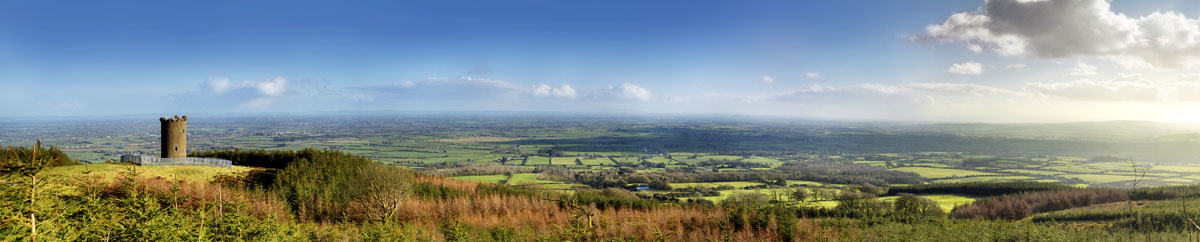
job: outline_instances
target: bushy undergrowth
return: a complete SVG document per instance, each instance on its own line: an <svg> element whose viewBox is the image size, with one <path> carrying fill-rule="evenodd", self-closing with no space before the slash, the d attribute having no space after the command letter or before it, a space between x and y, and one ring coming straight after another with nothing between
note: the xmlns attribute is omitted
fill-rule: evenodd
<svg viewBox="0 0 1200 242"><path fill-rule="evenodd" d="M188 153L188 157L210 157L231 160L234 165L281 169L285 168L290 164L297 161L304 160L312 161L316 156L323 155L328 155L332 151L323 151L309 148L296 151L286 150L273 151L259 150L212 150Z"/></svg>
<svg viewBox="0 0 1200 242"><path fill-rule="evenodd" d="M19 168L5 173L4 185L0 185L0 241L50 240L117 241L485 241L933 241L1105 241L1131 232L1088 227L1066 229L1027 221L950 219L930 200L905 193L891 203L878 201L873 193L847 192L838 196L839 205L834 208L796 206L751 195L732 196L718 207L710 203L667 203L639 197L623 189L580 190L569 194L503 185L468 182L427 175L402 168L378 164L364 158L333 151L302 150L298 151L228 151L220 155L236 159L269 159L265 161L234 161L271 167L218 178L210 183L179 182L158 178L138 178L135 165L113 183L90 175L56 178L20 179L37 176L37 167L28 164L44 164L52 158L27 160L3 159L4 165ZM1053 210L1132 197L1147 198L1172 198L1194 194L1192 187L1154 190L1087 190L1073 189L1010 194L974 206L990 208L988 204L1024 203L1032 211ZM1130 224L1180 226L1169 209L1128 220ZM1170 229L1143 227L1139 231L1170 240L1181 235Z"/></svg>
<svg viewBox="0 0 1200 242"><path fill-rule="evenodd" d="M990 196L1030 192L1069 189L1073 187L1052 183L1044 183L1024 181L1010 181L1008 182L978 182L956 183L941 183L921 184L901 186L893 186L888 189L887 195L896 195L901 193L922 194L938 193L955 194L975 195L980 196Z"/></svg>
<svg viewBox="0 0 1200 242"><path fill-rule="evenodd" d="M119 181L111 183L99 178L86 175L72 178L46 178L54 184L75 184L74 192L65 194L55 190L31 194L23 189L13 189L32 184L20 184L16 186L0 186L0 239L10 241L36 240L67 241L226 241L234 240L253 241L279 241L303 239L299 227L290 221L286 213L278 213L280 204L250 194L224 190L204 184L176 183L158 179L136 178L136 170L131 168Z"/></svg>
<svg viewBox="0 0 1200 242"><path fill-rule="evenodd" d="M1192 222L1200 217L1200 200L1193 198L1187 199L1176 199L1160 201L1117 202L1036 215L1031 217L1030 221L1043 223L1050 222L1079 222L1108 223L1112 228L1129 230L1139 232L1181 232L1198 230Z"/></svg>
<svg viewBox="0 0 1200 242"><path fill-rule="evenodd" d="M0 162L0 173L21 173L20 169L33 169L34 164L27 163L33 159L38 160L37 169L62 166L74 165L78 165L79 162L74 161L56 147L42 147L40 140L32 147L12 147L11 145L6 148L0 147L0 161L7 161L5 162Z"/></svg>
<svg viewBox="0 0 1200 242"><path fill-rule="evenodd" d="M1014 220L1024 218L1036 213L1055 211L1098 204L1129 200L1128 194L1113 190L1091 190L1073 189L1071 190L1047 191L1005 195L977 200L973 203L955 208L951 214L954 218L985 219L1005 219Z"/></svg>
<svg viewBox="0 0 1200 242"><path fill-rule="evenodd" d="M1034 214L1068 209L1106 203L1135 200L1163 200L1187 197L1200 197L1200 186L1186 186L1158 187L1120 190L1116 189L1084 189L1074 188L1012 194L991 197L977 200L973 203L955 208L951 216L957 218L984 219L1008 219L1012 220L1025 218Z"/></svg>

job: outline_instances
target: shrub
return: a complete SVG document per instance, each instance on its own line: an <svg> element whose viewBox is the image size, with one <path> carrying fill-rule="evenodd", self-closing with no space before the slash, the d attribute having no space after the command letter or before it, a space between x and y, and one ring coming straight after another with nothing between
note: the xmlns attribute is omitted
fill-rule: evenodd
<svg viewBox="0 0 1200 242"><path fill-rule="evenodd" d="M888 189L887 195L896 195L902 193L920 194L939 193L968 194L967 195L989 196L1029 192L1071 189L1072 187L1060 184L1023 181L1011 181L1009 182L977 182L955 183L942 183L922 184L902 186L893 186Z"/></svg>
<svg viewBox="0 0 1200 242"><path fill-rule="evenodd" d="M912 194L902 193L893 203L893 212L897 217L903 221L913 221L918 219L933 218L941 217L945 215L944 211L941 209L935 201L929 199L916 196Z"/></svg>
<svg viewBox="0 0 1200 242"><path fill-rule="evenodd" d="M760 207L765 205L770 201L769 197L765 194L757 192L752 192L738 191L730 195L720 203L724 206L729 207L739 206L750 207Z"/></svg>
<svg viewBox="0 0 1200 242"><path fill-rule="evenodd" d="M950 215L956 218L995 219L1004 219L1015 220L1024 218L1036 213L1054 211L1097 204L1130 200L1126 193L1114 190L1073 189L1069 190L1046 191L1004 195L977 200L973 203L955 208Z"/></svg>

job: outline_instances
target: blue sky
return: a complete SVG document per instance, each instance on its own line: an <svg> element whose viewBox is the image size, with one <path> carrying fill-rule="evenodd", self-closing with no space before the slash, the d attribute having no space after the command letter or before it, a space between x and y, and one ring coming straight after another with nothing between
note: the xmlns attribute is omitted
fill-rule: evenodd
<svg viewBox="0 0 1200 242"><path fill-rule="evenodd" d="M1200 55L1200 3L1183 1L1023 0L989 1L432 1L410 2L203 2L185 3L154 1L107 2L9 1L0 5L0 116L79 115L341 111L528 111L632 113L697 113L765 115L823 119L1024 122L1142 119L1178 122L1200 122L1200 114L1184 114L1199 107L1200 81L1196 58ZM1079 31L1046 31L1053 28Z"/></svg>

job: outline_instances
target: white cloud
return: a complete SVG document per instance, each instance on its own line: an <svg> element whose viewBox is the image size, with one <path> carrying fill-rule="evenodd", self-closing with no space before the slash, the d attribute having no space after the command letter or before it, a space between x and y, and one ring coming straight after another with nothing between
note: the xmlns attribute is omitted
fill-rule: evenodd
<svg viewBox="0 0 1200 242"><path fill-rule="evenodd" d="M631 83L623 83L619 85L595 89L587 89L581 90L567 84L562 84L556 87L545 83L531 84L527 86L519 85L507 81L463 76L455 78L439 78L433 77L422 80L409 80L386 85L364 86L350 87L353 92L342 96L354 96L356 100L383 103L425 103L429 102L450 103L461 106L518 107L522 105L559 105L563 103L550 101L556 99L579 100L570 103L583 104L587 103L598 104L613 101L630 100L651 101L653 96L650 90Z"/></svg>
<svg viewBox="0 0 1200 242"><path fill-rule="evenodd" d="M1063 58L1079 56L1109 56L1148 63L1154 66L1178 68L1194 63L1200 56L1200 20L1188 18L1182 14L1173 12L1157 12L1141 17L1131 17L1111 11L1109 2L1105 0L1054 0L1050 1L1010 0L990 0L978 11L953 14L943 24L927 26L924 33L914 39L941 43L956 42L962 43L975 52L990 51L1005 56L1026 56L1042 58Z"/></svg>
<svg viewBox="0 0 1200 242"><path fill-rule="evenodd" d="M1028 68L1027 64L1019 63L1018 64L1014 64L1005 66L1006 69L1015 70L1023 70Z"/></svg>
<svg viewBox="0 0 1200 242"><path fill-rule="evenodd" d="M211 103L217 104L225 102L231 102L244 108L262 109L271 107L277 98L284 96L287 93L289 80L283 77L276 77L259 81L252 81L246 80L239 82L233 82L228 78L215 78L210 78L201 85L202 92L208 95Z"/></svg>
<svg viewBox="0 0 1200 242"><path fill-rule="evenodd" d="M245 80L241 82L231 82L229 78L214 78L207 79L203 86L204 90L212 94L222 94L229 92L251 89L264 96L280 96L284 94L287 89L287 85L290 81L283 77L276 77L260 81L253 81Z"/></svg>
<svg viewBox="0 0 1200 242"><path fill-rule="evenodd" d="M218 94L223 93L233 86L232 85L228 78L209 78L205 85L205 86L209 92L216 93Z"/></svg>
<svg viewBox="0 0 1200 242"><path fill-rule="evenodd" d="M915 120L989 122L1051 122L1122 119L1178 120L1196 120L1195 115L1178 113L1180 109L1200 108L1200 102L1182 102L1134 101L1130 98L1116 99L1082 99L1061 96L1057 93L1049 94L1047 90L1035 90L1032 83L1028 87L1015 89L968 83L921 82L897 85L868 83L840 86L811 85L803 88L775 93L740 95L729 93L712 93L694 103L703 111L720 110L727 113L785 115L812 118L866 120ZM1200 94L1200 76L1193 76L1180 82L1197 87L1189 90ZM1163 85L1156 87L1157 91L1180 90L1183 84L1172 84L1170 88ZM1137 89L1136 85L1128 86L1112 85L1123 92L1138 92L1124 89L1130 88ZM1139 82L1135 79L1115 81Z"/></svg>
<svg viewBox="0 0 1200 242"><path fill-rule="evenodd" d="M927 82L925 83L911 83L906 86L908 90L940 94L959 95L979 97L1004 97L1023 96L1027 94L1007 89L983 85L966 83L951 83Z"/></svg>
<svg viewBox="0 0 1200 242"><path fill-rule="evenodd" d="M528 95L536 95L538 86L528 88L502 80L463 76L452 78L429 77L423 80L407 80L385 85L351 87L350 89L356 91L360 100L382 101L392 103L399 101L410 101L414 103L419 103L431 100L437 100L441 102L452 102L456 105L466 105L476 103L480 100L505 99L512 99ZM554 91L547 85L546 95L551 95Z"/></svg>
<svg viewBox="0 0 1200 242"><path fill-rule="evenodd" d="M1077 61L1076 66L1070 70L1069 74L1079 76L1091 75L1095 75L1098 68L1095 66L1089 65L1081 61Z"/></svg>
<svg viewBox="0 0 1200 242"><path fill-rule="evenodd" d="M570 86L565 84L563 84L560 88L554 89L554 94L557 96L572 98L576 98L576 90Z"/></svg>
<svg viewBox="0 0 1200 242"><path fill-rule="evenodd" d="M770 84L774 82L775 81L774 78L773 78L769 76L762 76L759 80L760 82Z"/></svg>
<svg viewBox="0 0 1200 242"><path fill-rule="evenodd" d="M645 101L650 100L652 96L651 92L647 89L636 85L631 83L623 83L619 86L615 87L609 87L609 91L610 90L615 93L619 96L623 98L637 100Z"/></svg>
<svg viewBox="0 0 1200 242"><path fill-rule="evenodd" d="M951 65L947 70L948 73L956 74L973 75L977 75L982 74L983 70L982 64L975 62L967 62L963 63L956 63Z"/></svg>
<svg viewBox="0 0 1200 242"><path fill-rule="evenodd" d="M1099 81L1084 79L1066 82L1050 83L1035 82L1026 84L1026 88L1035 93L1052 96L1057 96L1071 99L1095 101L1162 101L1162 86L1143 78L1139 75L1129 74L1120 74L1115 79Z"/></svg>
<svg viewBox="0 0 1200 242"><path fill-rule="evenodd" d="M1040 95L1055 96L1078 100L1099 101L1125 101L1148 102L1195 102L1200 101L1200 76L1194 75L1187 75L1180 78L1176 81L1152 81L1145 78L1141 75L1121 73L1111 79L1098 81L1089 79L1084 79L1066 82L1050 83L1037 82L1027 83L1026 87L1029 91Z"/></svg>
<svg viewBox="0 0 1200 242"><path fill-rule="evenodd" d="M652 99L652 93L647 89L631 83L622 83L621 85L615 86L608 86L607 88L585 92L590 99L597 100L629 100L648 101Z"/></svg>
<svg viewBox="0 0 1200 242"><path fill-rule="evenodd" d="M816 79L821 77L822 76L818 73L814 72L808 72L804 74L804 77L808 79Z"/></svg>
<svg viewBox="0 0 1200 242"><path fill-rule="evenodd" d="M281 77L275 77L267 80L255 83L255 86L258 91L265 96L275 97L283 95L286 89L288 83L288 79Z"/></svg>
<svg viewBox="0 0 1200 242"><path fill-rule="evenodd" d="M555 97L562 98L573 99L577 97L576 90L570 86L565 84L558 88L554 88L548 85L544 84L537 84L530 86L531 94L535 97Z"/></svg>
<svg viewBox="0 0 1200 242"><path fill-rule="evenodd" d="M1200 75L1188 75L1183 77L1177 82L1175 82L1173 87L1163 94L1164 98L1171 100L1181 101L1200 102Z"/></svg>

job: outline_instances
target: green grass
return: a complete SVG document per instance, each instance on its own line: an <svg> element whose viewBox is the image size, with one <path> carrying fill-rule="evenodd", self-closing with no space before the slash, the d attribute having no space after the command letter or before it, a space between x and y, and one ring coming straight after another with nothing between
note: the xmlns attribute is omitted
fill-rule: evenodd
<svg viewBox="0 0 1200 242"><path fill-rule="evenodd" d="M99 162L103 162L102 158L104 157L104 153L90 152L63 152L67 155L74 160L80 161ZM120 157L115 157L118 158Z"/></svg>
<svg viewBox="0 0 1200 242"><path fill-rule="evenodd" d="M562 190L573 189L579 187L587 187L585 186L580 184L568 183L539 183L539 185L543 188L555 190Z"/></svg>
<svg viewBox="0 0 1200 242"><path fill-rule="evenodd" d="M892 168L892 170L916 173L922 177L927 178L937 179L954 177L975 176L994 175L994 173L981 172L969 170L940 168L918 167L900 167L898 168Z"/></svg>
<svg viewBox="0 0 1200 242"><path fill-rule="evenodd" d="M1157 177L1175 177L1181 175L1173 173L1153 172L1106 172L1103 174L1116 175L1121 175L1134 176L1143 175L1150 178Z"/></svg>
<svg viewBox="0 0 1200 242"><path fill-rule="evenodd" d="M525 165L548 165L552 162L555 164L574 164L574 157L569 158L565 157L554 157L552 161L551 157L533 156L528 156Z"/></svg>
<svg viewBox="0 0 1200 242"><path fill-rule="evenodd" d="M922 194L917 196L935 201L945 212L950 212L954 207L971 203L975 201L976 197L957 194ZM892 202L900 196L889 196L885 197L880 197L879 200L883 201Z"/></svg>
<svg viewBox="0 0 1200 242"><path fill-rule="evenodd" d="M1158 181L1175 183L1188 184L1192 184L1196 182L1194 181L1189 179L1177 178L1170 178L1166 179L1162 179Z"/></svg>
<svg viewBox="0 0 1200 242"><path fill-rule="evenodd" d="M915 163L914 166L920 166L938 168L953 168L953 166L947 164L935 163Z"/></svg>
<svg viewBox="0 0 1200 242"><path fill-rule="evenodd" d="M823 185L822 183L818 182L811 181L797 180L788 180L788 185L792 185L811 186L819 186Z"/></svg>
<svg viewBox="0 0 1200 242"><path fill-rule="evenodd" d="M647 160L648 162L653 163L661 163L670 164L675 163L675 162L665 157L657 156L656 156Z"/></svg>
<svg viewBox="0 0 1200 242"><path fill-rule="evenodd" d="M1104 172L1104 170L1088 168L1089 167L1075 166L1047 166L1043 168L1045 169L1057 171L1073 173L1095 173Z"/></svg>
<svg viewBox="0 0 1200 242"><path fill-rule="evenodd" d="M708 155L710 156L706 156L700 157L704 160L712 159L713 160L737 160L742 159L742 156L722 155Z"/></svg>
<svg viewBox="0 0 1200 242"><path fill-rule="evenodd" d="M537 179L537 173L520 173L518 174L513 174L512 179L507 183L510 185L516 185L536 183L557 183L553 181L546 181Z"/></svg>
<svg viewBox="0 0 1200 242"><path fill-rule="evenodd" d="M1038 170L1018 169L1005 169L999 171L1003 172L1018 173L1024 174L1039 175L1052 176L1064 174L1063 172L1053 171Z"/></svg>
<svg viewBox="0 0 1200 242"><path fill-rule="evenodd" d="M373 154L380 157L397 158L424 158L443 157L448 154L442 153L425 152L403 151L388 151L386 152L380 152Z"/></svg>
<svg viewBox="0 0 1200 242"><path fill-rule="evenodd" d="M607 158L585 158L579 160L585 165L615 165L612 161ZM571 162L574 162L574 159L572 159Z"/></svg>
<svg viewBox="0 0 1200 242"><path fill-rule="evenodd" d="M1110 171L1132 171L1133 167L1131 166L1131 162L1098 162L1096 163L1088 163L1083 165L1088 167ZM1139 161L1132 161L1139 166L1149 165L1149 162Z"/></svg>
<svg viewBox="0 0 1200 242"><path fill-rule="evenodd" d="M749 186L761 185L763 183L755 182L711 182L707 183L672 183L669 185L675 188L691 187L698 186L711 187L715 187L725 185L731 186L738 189L743 188Z"/></svg>
<svg viewBox="0 0 1200 242"><path fill-rule="evenodd" d="M499 184L503 182L508 178L504 175L480 175L478 176L465 176L451 177L454 179L466 181L470 181L488 183L494 183Z"/></svg>
<svg viewBox="0 0 1200 242"><path fill-rule="evenodd" d="M1094 184L1099 183L1121 182L1126 181L1131 181L1136 178L1132 176L1114 175L1090 174L1073 174L1071 175L1064 175L1064 177L1081 179L1086 182Z"/></svg>
<svg viewBox="0 0 1200 242"><path fill-rule="evenodd" d="M195 182L209 182L217 175L222 175L251 170L251 167L234 166L229 168L200 166L135 166L139 176L148 178L161 177L168 179L176 179ZM65 177L69 177L84 174L96 175L108 179L116 178L129 167L134 165L127 164L109 163L102 163L100 164L95 164L68 166L51 168L42 172L43 175L60 175Z"/></svg>
<svg viewBox="0 0 1200 242"><path fill-rule="evenodd" d="M760 189L746 190L740 189L719 191L721 195L717 196L712 196L702 197L703 199L707 199L715 203L719 203L733 194L738 193L760 193L768 195L768 197L772 196L771 191L775 191L782 195L784 200L790 199L785 195L795 189L791 188L774 188L772 189Z"/></svg>
<svg viewBox="0 0 1200 242"><path fill-rule="evenodd" d="M770 164L781 163L779 162L782 162L777 159L772 158L768 157L757 156L753 156L753 157L743 159L742 161L747 162L763 163Z"/></svg>
<svg viewBox="0 0 1200 242"><path fill-rule="evenodd" d="M1157 166L1153 166L1151 169L1153 171L1175 172L1188 173L1200 173L1200 166L1191 166L1169 165L1161 165Z"/></svg>
<svg viewBox="0 0 1200 242"><path fill-rule="evenodd" d="M1034 179L1033 177L1025 176L978 176L974 177L960 178L956 178L937 180L933 182L940 183L950 183L973 182L979 182L1000 181L1004 181L1025 180Z"/></svg>
<svg viewBox="0 0 1200 242"><path fill-rule="evenodd" d="M451 163L463 162L482 163L490 163L499 159L500 157L496 155L482 154L458 154L450 156L442 157L424 158L418 159L426 163L448 162Z"/></svg>

